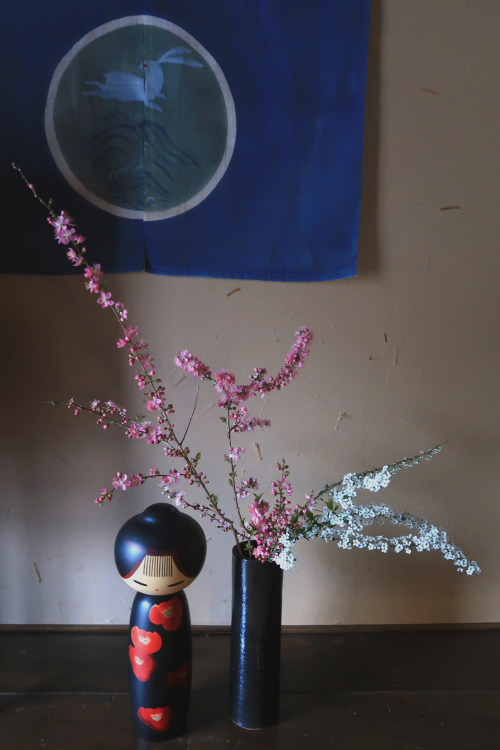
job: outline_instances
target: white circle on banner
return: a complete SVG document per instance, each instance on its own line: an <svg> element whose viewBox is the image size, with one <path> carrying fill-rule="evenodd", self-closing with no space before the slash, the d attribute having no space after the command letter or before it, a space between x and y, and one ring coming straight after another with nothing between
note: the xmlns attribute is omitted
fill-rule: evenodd
<svg viewBox="0 0 500 750"><path fill-rule="evenodd" d="M195 207L211 193L224 175L233 154L236 137L236 113L230 89L220 67L206 49L183 29L161 18L141 15L118 19L95 28L73 46L56 68L48 92L45 115L45 129L50 150L60 171L78 193L102 210L126 218L153 221L174 217Z"/></svg>

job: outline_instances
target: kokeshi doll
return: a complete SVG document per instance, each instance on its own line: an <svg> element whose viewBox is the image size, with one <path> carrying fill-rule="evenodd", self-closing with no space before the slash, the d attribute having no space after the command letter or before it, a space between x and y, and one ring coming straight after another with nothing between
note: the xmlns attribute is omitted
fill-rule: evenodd
<svg viewBox="0 0 500 750"><path fill-rule="evenodd" d="M124 581L137 592L133 603L130 620L129 664L129 690L133 721L139 736L149 741L160 741L181 735L185 728L191 688L191 628L188 602L183 590L195 580L202 568L206 554L206 539L200 523L168 503L157 503L127 521L118 533L115 544L115 559L118 570Z"/></svg>

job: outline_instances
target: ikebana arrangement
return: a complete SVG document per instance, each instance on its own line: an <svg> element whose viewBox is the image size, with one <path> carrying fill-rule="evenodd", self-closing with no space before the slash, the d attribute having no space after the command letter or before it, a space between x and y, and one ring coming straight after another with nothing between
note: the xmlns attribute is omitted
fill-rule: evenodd
<svg viewBox="0 0 500 750"><path fill-rule="evenodd" d="M95 499L99 507L112 500L119 492L153 482L169 503L168 507L194 511L234 537L233 577L246 585L251 574L234 572L234 566L260 566L261 572L254 575L259 579L265 570L280 568L280 574L294 565L293 546L298 540L319 538L337 543L342 549L363 548L371 550L403 552L438 550L460 570L470 574L481 572L476 562L468 560L462 551L450 541L445 531L406 511L401 513L384 504L353 502L360 490L377 492L388 485L395 473L429 459L442 449L439 445L410 458L405 458L372 470L349 474L307 494L303 502L292 504L291 468L283 457L276 464L277 476L267 492L260 485L257 477L244 478L240 469L245 453L245 433L270 427L269 420L252 415L248 408L254 397L265 397L288 386L297 375L309 354L313 333L306 327L299 328L281 369L274 376L258 366L245 384L238 384L234 375L227 370L214 371L186 349L178 353L174 361L177 366L197 379L211 385L216 390L225 446L220 455L228 467L228 485L234 513L229 513L227 500L211 490L200 453L190 449L186 440L192 417L181 433L173 423L174 408L157 373L148 345L140 336L137 326L129 324L127 308L107 288L100 264L87 262L84 236L78 234L74 220L64 211L56 212L52 200L44 201L17 166L13 165L33 194L45 209L57 243L61 245L72 265L82 269L86 287L99 305L113 315L119 327L118 348L125 350L137 385L144 395L146 416L132 417L124 407L111 400L93 400L88 406L71 397L65 404L76 416L87 411L102 429L119 428L127 438L142 440L156 449L165 463L164 469L153 466L143 473L116 472L109 488L103 488ZM238 630L238 647L232 651L232 668L237 684L233 689L232 718L242 726L264 725L276 720L277 709L267 697L263 702L268 707L252 709L250 717L234 716L245 708L248 695L242 675L244 637ZM407 528L407 532L397 536L369 535L365 529L377 521ZM258 675L262 686L272 684L279 669L279 659L273 675ZM279 599L278 628L281 622L281 578L271 597ZM145 551L142 557L173 556L153 545L154 552ZM243 620L233 607L233 631ZM162 711L160 722L164 732L167 721ZM137 649L137 640L133 636L131 647ZM233 603L242 598L233 594Z"/></svg>

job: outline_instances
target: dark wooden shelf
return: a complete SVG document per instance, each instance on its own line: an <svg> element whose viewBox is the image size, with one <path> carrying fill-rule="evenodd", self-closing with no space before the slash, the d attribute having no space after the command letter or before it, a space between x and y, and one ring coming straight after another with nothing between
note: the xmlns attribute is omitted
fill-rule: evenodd
<svg viewBox="0 0 500 750"><path fill-rule="evenodd" d="M134 736L129 716L127 689L127 634L125 628L43 629L4 626L0 631L0 750L109 750L165 747L199 749L235 746L242 750L324 748L335 750L358 750L366 745L371 750L500 750L500 626L388 628L341 627L285 630L282 639L281 723L271 729L249 732L234 726L228 717L229 636L227 629L195 630L193 636L193 688L188 730L183 737L161 744L144 743Z"/></svg>

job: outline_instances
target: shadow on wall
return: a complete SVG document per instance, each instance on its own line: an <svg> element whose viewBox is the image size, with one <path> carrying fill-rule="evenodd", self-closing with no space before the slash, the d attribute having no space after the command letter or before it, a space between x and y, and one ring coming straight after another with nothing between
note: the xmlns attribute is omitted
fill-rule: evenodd
<svg viewBox="0 0 500 750"><path fill-rule="evenodd" d="M82 515L86 514L79 501L79 493L96 490L111 478L98 475L89 482L94 467L105 454L104 442L109 436L100 434L92 418L83 414L76 418L64 407L49 406L50 399L65 401L74 394L87 404L93 396L123 400L119 357L111 356L114 340L113 319L103 323L101 309L90 301L80 277L0 277L0 311L6 356L0 369L0 386L4 395L2 409L4 426L0 438L0 453L3 497L0 509L0 594L4 622L62 622L56 601L65 599L64 588L74 585L76 572L71 570L73 555L81 547ZM92 497L88 495L88 505L95 514Z"/></svg>
<svg viewBox="0 0 500 750"><path fill-rule="evenodd" d="M283 621L287 623L310 625L320 623L334 625L408 624L458 622L464 621L463 594L465 587L471 586L471 578L458 572L450 562L443 559L439 552L416 552L411 555L362 550L340 550L334 542L327 543L303 541L296 546L297 563L293 569L286 572L284 584ZM295 596L300 586L300 612L303 618L302 622L297 622ZM387 525L382 533L390 532Z"/></svg>

